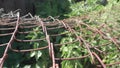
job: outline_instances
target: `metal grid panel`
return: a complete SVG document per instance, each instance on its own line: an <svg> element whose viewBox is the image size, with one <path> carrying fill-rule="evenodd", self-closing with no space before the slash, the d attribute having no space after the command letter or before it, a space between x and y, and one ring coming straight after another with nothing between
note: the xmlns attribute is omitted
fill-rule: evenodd
<svg viewBox="0 0 120 68"><path fill-rule="evenodd" d="M118 38L114 38L110 37L112 38L107 37L106 33L101 30L105 24L99 26L99 28L94 28L87 24L82 22L72 23L67 23L63 21L61 21L57 19L52 19L55 21L51 22L44 22L47 20L42 20L42 19L38 17L28 18L22 18L18 16L19 17L7 18L1 18L0 23L0 28L1 26L0 31L2 33L4 31L8 31L8 32L4 32L4 33L5 34L0 34L0 38L1 37L11 36L8 42L2 42L2 45L0 42L0 47L5 46L7 47L5 49L3 55L0 59L0 68L2 68L3 65L8 55L8 53L7 53L9 49L13 51L18 53L21 52L26 52L38 50L48 49L49 51L49 57L51 58L52 62L52 68L59 68L59 65L55 62L59 60L65 61L63 60L71 60L69 61L73 60L80 59L78 60L85 58L91 57L92 58L92 62L95 63L95 61L98 61L99 63L100 64L96 66L99 67L106 68L108 66L120 64L120 62L116 62L109 64L107 64L103 63L103 62L98 54L93 51L94 50L95 50L101 54L102 54L106 53L98 48L103 47L108 45L106 44L110 44L113 43L117 49L116 51L120 52L120 46L119 48L120 42L120 41L116 39ZM55 47L59 47L63 45L68 44L74 43L75 42L79 42L83 48L87 49L88 52L89 53L79 57L65 58L61 58L55 57L54 48ZM91 36L95 36L98 35L102 38L101 39L109 40L110 42L110 43L102 44L98 46L91 46L91 43L87 42L84 36L83 38L82 35L78 35L77 32L80 32L76 30L75 31L74 26L79 26L79 27L81 31L83 30L81 26L85 26L86 28L84 29L91 31L93 35ZM67 33L62 34L58 34L54 33L50 34L49 32L55 29L63 29L67 31L68 31L68 33L73 34L75 37L73 38L77 39L71 42L63 43L65 44L55 43L51 42L50 38L52 37L61 36L67 34ZM14 49L13 47L13 43L16 42L22 43L25 42L30 42L41 41L39 40L43 40L47 41L47 45L46 46L35 49L24 49L22 50L18 49ZM34 40L30 40L20 39L16 36L19 34L25 35L31 33L29 32L34 32L30 30L24 30L26 29L30 29L36 27L40 27L42 32L46 35L44 36L46 37ZM93 60L96 58L98 60ZM22 30L24 31L19 31ZM9 32L10 31L10 34Z"/></svg>

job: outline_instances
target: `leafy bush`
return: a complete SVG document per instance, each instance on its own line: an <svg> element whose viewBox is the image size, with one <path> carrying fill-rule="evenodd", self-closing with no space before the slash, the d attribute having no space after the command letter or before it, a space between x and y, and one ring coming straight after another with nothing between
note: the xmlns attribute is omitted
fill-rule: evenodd
<svg viewBox="0 0 120 68"><path fill-rule="evenodd" d="M33 58L35 62L32 64L26 64L28 65L23 64L23 67L26 68L26 67L29 68L47 68L50 62L51 62L48 56L49 56L48 51L49 50L40 50L36 51L29 52L31 53L27 55L26 56L29 61L34 61L32 60ZM37 27L33 29L33 33L32 31L28 36L25 37L32 40L38 39L42 39L45 38L45 35L42 31L40 27ZM43 47L48 45L47 42L48 41L42 40L38 42L30 42L31 45L33 45L32 49L37 49L35 48ZM26 61L24 60L24 62L28 62Z"/></svg>
<svg viewBox="0 0 120 68"><path fill-rule="evenodd" d="M40 1L36 1L35 6L36 4L36 14L39 15L41 16L39 17L43 17L54 16L63 16L63 14L68 13L72 10L69 9L69 5L70 5L68 0L50 0L52 1L48 0L43 1L42 2Z"/></svg>
<svg viewBox="0 0 120 68"><path fill-rule="evenodd" d="M88 0L79 2L75 3L71 3L70 5L70 9L73 10L69 13L64 15L67 16L71 17L74 16L81 16L87 14L88 14L93 11L97 10L101 10L99 9L103 8L103 6L99 4L95 3L99 0Z"/></svg>

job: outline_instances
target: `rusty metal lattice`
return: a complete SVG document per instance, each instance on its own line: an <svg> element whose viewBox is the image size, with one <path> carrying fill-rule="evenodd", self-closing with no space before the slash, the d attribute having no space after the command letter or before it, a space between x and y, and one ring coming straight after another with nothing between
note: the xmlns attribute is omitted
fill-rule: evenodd
<svg viewBox="0 0 120 68"><path fill-rule="evenodd" d="M38 17L28 18L24 18L17 16L18 17L8 18L1 18L0 23L0 32L5 31L13 31L9 33L7 33L7 32L3 34L0 34L0 37L11 36L11 37L8 42L4 42L1 44L0 42L0 47L5 46L7 47L5 49L3 55L0 59L0 68L2 68L5 60L6 60L6 59L8 55L8 53L7 53L9 49L15 52L26 52L38 50L48 49L49 51L49 57L51 58L52 62L52 68L59 68L59 64L56 63L57 60L63 60L61 61L68 60L74 60L78 59L79 60L85 58L91 57L92 58L92 62L95 63L96 60L93 60L96 58L99 63L100 64L96 66L102 68L107 68L105 67L110 66L120 64L120 62L116 62L109 64L105 64L99 56L98 54L91 50L95 50L97 51L101 54L102 54L105 52L99 49L99 48L104 46L108 46L106 45L109 44L114 43L114 44L117 49L116 51L120 52L120 41L116 38L110 37L112 38L107 37L106 33L101 30L105 24L99 26L101 27L97 28L94 28L85 23L77 21L79 22L75 23L66 23L65 21L61 21L57 19L52 19L55 21L51 22L46 22L40 18ZM54 51L54 47L59 47L63 45L68 44L74 43L75 42L81 42L79 43L86 45L84 46L83 46L86 50L87 48L88 54L79 57L65 58L60 58L56 57ZM76 25L80 27L82 32L82 27L80 26L85 26L87 31L88 30L90 31L95 35L100 35L101 39L109 40L111 42L109 43L104 44L97 46L90 46L92 45L88 42L86 42L86 39L80 35L77 34L77 32L80 32L74 29L74 25L75 27ZM60 35L62 36L63 34L49 34L49 32L48 31L56 29L61 29L61 28L67 31L75 36L76 40L72 41L74 42L69 42L62 44L58 43L54 43L50 41L50 38L54 36L60 36ZM27 34L33 31L19 31L19 29L25 30L23 29L28 29L36 27L36 26L41 27L42 32L45 34L45 38L38 39L34 40L28 40L20 39L15 36L18 34ZM18 43L27 42L32 42L39 41L41 40L46 40L48 44L47 46L42 47L35 49L28 49L22 50L14 49L12 45L15 42L20 42ZM4 27L6 26L11 26L9 27ZM63 33L65 34L67 33Z"/></svg>

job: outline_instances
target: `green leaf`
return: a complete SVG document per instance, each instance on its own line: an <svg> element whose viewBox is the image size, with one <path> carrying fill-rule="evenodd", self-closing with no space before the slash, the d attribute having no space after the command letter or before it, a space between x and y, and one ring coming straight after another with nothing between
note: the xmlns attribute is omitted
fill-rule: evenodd
<svg viewBox="0 0 120 68"><path fill-rule="evenodd" d="M42 68L37 64L36 64L36 68Z"/></svg>
<svg viewBox="0 0 120 68"><path fill-rule="evenodd" d="M26 65L22 68L31 68L31 65Z"/></svg>
<svg viewBox="0 0 120 68"><path fill-rule="evenodd" d="M42 55L42 52L41 51L37 51L37 55L36 59L38 60Z"/></svg>
<svg viewBox="0 0 120 68"><path fill-rule="evenodd" d="M30 57L34 57L36 55L36 51L32 51L30 55Z"/></svg>

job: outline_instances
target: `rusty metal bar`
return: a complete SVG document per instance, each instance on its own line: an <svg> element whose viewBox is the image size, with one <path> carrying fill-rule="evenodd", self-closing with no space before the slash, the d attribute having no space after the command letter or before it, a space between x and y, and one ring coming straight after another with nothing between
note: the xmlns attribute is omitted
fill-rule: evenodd
<svg viewBox="0 0 120 68"><path fill-rule="evenodd" d="M0 34L0 36L8 36L14 34L12 33L8 33L4 34Z"/></svg>
<svg viewBox="0 0 120 68"><path fill-rule="evenodd" d="M106 68L106 66L99 57L95 52L92 52L92 53L97 59L101 64L103 68Z"/></svg>
<svg viewBox="0 0 120 68"><path fill-rule="evenodd" d="M16 28L13 27L11 28L0 28L1 31L5 30L3 31L8 30L12 30Z"/></svg>
<svg viewBox="0 0 120 68"><path fill-rule="evenodd" d="M4 62L9 48L13 42L14 40L14 38L19 26L19 14L18 16L15 29L11 37L9 42L8 43L6 47L3 55L0 61L0 68L2 68Z"/></svg>
<svg viewBox="0 0 120 68"><path fill-rule="evenodd" d="M51 49L50 47L51 51L50 49L51 53L52 63L53 64L52 67L55 68L56 68L55 56L54 52L53 43L51 43Z"/></svg>
<svg viewBox="0 0 120 68"><path fill-rule="evenodd" d="M9 43L3 43L5 44L0 44L0 46L5 46Z"/></svg>
<svg viewBox="0 0 120 68"><path fill-rule="evenodd" d="M89 57L90 55L89 54L84 56L79 57L75 57L69 58L55 58L55 60L74 60L83 59Z"/></svg>
<svg viewBox="0 0 120 68"><path fill-rule="evenodd" d="M16 41L19 42L34 42L38 41L45 40L45 38L32 40L23 40L15 38Z"/></svg>

